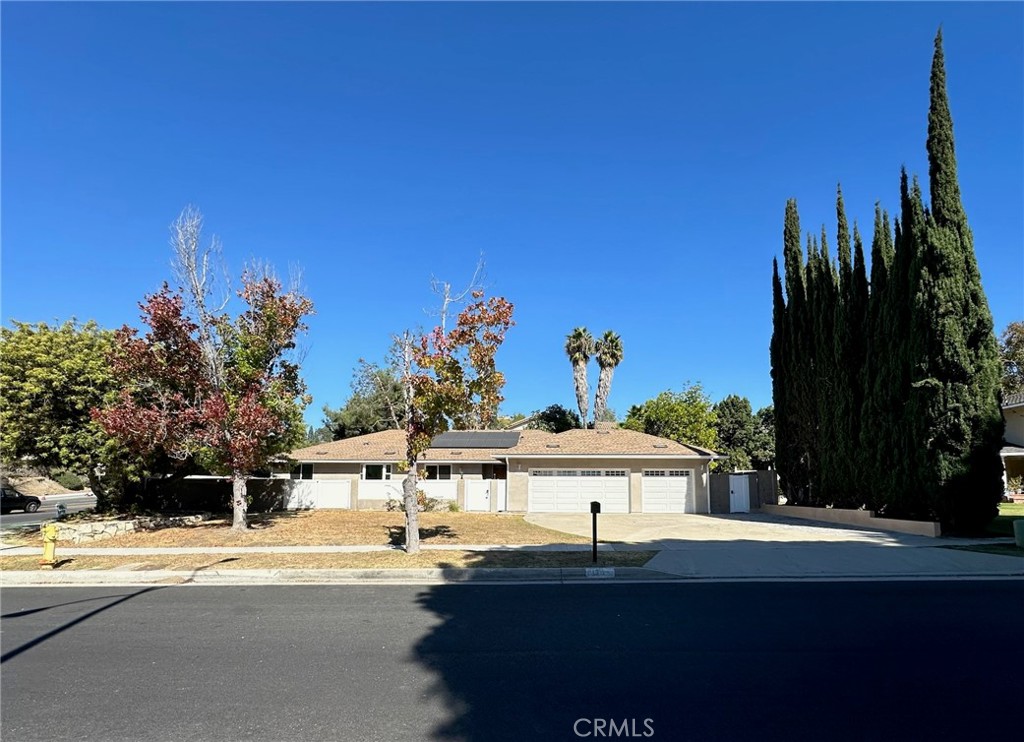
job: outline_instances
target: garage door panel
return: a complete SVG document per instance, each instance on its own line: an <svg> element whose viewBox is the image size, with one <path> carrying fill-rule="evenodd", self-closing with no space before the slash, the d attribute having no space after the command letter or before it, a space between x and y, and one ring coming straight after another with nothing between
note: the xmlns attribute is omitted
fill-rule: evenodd
<svg viewBox="0 0 1024 742"><path fill-rule="evenodd" d="M532 512L589 512L591 500L601 502L603 512L629 512L629 477L597 475L581 476L579 472L593 470L575 470L573 475L568 475L568 470L557 470L557 475L541 474L531 471L529 478L529 500L528 509Z"/></svg>
<svg viewBox="0 0 1024 742"><path fill-rule="evenodd" d="M696 513L692 470L645 470L642 477L642 503L644 512L655 513Z"/></svg>

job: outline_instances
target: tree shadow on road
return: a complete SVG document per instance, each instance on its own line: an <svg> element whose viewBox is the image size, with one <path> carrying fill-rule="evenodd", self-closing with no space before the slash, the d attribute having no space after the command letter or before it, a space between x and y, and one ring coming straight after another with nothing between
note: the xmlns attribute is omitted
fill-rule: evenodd
<svg viewBox="0 0 1024 742"><path fill-rule="evenodd" d="M0 665L12 659L87 620L130 600L149 593L165 589L175 585L154 585L126 595L110 596L116 599L109 603L67 622L0 655ZM199 572L224 562L233 561L234 557L228 557L197 568L183 582L187 583ZM18 612L14 616L27 615L54 608L58 605L68 605L87 601L83 600L69 603L46 606L35 609L29 609Z"/></svg>

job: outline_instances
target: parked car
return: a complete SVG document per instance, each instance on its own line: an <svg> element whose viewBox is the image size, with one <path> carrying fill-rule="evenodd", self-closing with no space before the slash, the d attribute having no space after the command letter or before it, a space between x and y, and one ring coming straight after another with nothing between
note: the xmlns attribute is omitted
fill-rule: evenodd
<svg viewBox="0 0 1024 742"><path fill-rule="evenodd" d="M0 514L5 514L15 510L21 510L27 513L32 513L38 511L41 505L41 500L36 497L28 495L23 495L11 489L3 488L0 494Z"/></svg>

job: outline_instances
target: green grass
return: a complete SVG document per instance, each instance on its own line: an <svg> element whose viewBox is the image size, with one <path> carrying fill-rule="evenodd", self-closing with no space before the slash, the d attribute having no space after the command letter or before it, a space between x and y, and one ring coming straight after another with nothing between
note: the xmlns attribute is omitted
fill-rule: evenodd
<svg viewBox="0 0 1024 742"><path fill-rule="evenodd" d="M999 507L999 514L988 527L988 533L992 535L1013 537L1013 521L1024 517L1024 503L1001 503Z"/></svg>

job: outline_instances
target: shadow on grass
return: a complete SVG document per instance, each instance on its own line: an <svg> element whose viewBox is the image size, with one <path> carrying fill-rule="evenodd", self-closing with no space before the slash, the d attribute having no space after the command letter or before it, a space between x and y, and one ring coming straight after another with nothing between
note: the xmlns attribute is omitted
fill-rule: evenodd
<svg viewBox="0 0 1024 742"><path fill-rule="evenodd" d="M449 526L445 525L440 525L431 527L423 527L419 528L420 540L439 539L449 540L457 538L458 533ZM393 546L401 546L405 544L406 532L405 526L384 526L388 539L388 543Z"/></svg>

